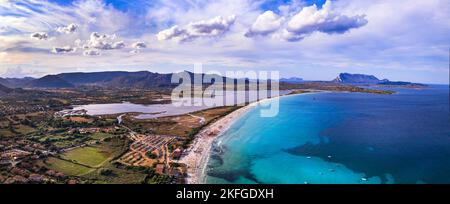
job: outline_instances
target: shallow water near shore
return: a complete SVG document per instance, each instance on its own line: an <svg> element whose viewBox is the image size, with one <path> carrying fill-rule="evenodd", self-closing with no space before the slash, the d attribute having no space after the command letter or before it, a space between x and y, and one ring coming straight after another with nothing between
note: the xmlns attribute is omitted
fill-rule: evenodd
<svg viewBox="0 0 450 204"><path fill-rule="evenodd" d="M217 140L208 165L207 183L362 183L450 183L450 136L449 91L448 86L432 86L428 89L394 89L399 93L392 95L384 95L357 93L323 93L289 96L280 98L280 112L276 118L261 118L259 114L261 107L255 107L239 119Z"/></svg>

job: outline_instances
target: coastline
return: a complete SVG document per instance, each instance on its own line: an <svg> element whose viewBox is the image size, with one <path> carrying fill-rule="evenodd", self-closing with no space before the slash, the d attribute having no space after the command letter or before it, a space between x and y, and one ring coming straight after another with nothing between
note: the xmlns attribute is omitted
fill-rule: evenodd
<svg viewBox="0 0 450 204"><path fill-rule="evenodd" d="M244 106L221 118L217 121L203 129L200 133L197 134L190 148L186 150L185 155L178 161L187 165L187 175L186 182L189 184L200 184L204 183L205 179L205 175L206 167L208 163L213 143L217 137L224 133L234 122L244 114L248 112L252 108L256 106L253 103L246 106Z"/></svg>
<svg viewBox="0 0 450 204"><path fill-rule="evenodd" d="M236 110L233 112L221 118L217 121L201 130L201 132L197 134L190 148L186 150L183 157L178 161L187 165L187 171L186 184L204 184L206 177L206 168L209 161L210 156L212 147L215 140L219 137L231 127L234 123L238 119L250 110L255 107L260 103L261 103L278 98L299 95L317 93L315 92L309 92L303 93L286 94L271 98L267 98L262 100L253 102Z"/></svg>

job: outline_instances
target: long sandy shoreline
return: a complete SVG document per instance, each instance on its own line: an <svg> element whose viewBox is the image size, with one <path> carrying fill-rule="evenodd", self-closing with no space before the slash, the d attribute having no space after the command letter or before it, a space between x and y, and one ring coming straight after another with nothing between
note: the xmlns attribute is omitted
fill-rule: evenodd
<svg viewBox="0 0 450 204"><path fill-rule="evenodd" d="M200 133L197 134L190 148L186 150L185 155L178 161L187 165L187 175L186 182L189 184L198 184L205 183L205 176L206 167L208 163L210 155L211 149L216 138L222 134L239 118L253 107L255 107L254 103L244 106L223 117L217 121L203 129Z"/></svg>
<svg viewBox="0 0 450 204"><path fill-rule="evenodd" d="M268 98L258 101L253 102L223 117L217 121L203 129L200 133L197 134L190 148L186 150L183 157L178 161L187 165L187 175L186 182L189 184L202 184L206 182L206 169L209 159L213 142L231 126L234 122L251 109L257 106L258 104L284 96L288 96L299 95L297 94L285 94L287 95L282 95L272 98Z"/></svg>

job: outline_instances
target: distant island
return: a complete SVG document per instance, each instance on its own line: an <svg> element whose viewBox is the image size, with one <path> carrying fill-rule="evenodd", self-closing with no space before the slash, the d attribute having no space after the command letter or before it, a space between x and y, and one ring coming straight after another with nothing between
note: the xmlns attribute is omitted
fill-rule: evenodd
<svg viewBox="0 0 450 204"><path fill-rule="evenodd" d="M423 88L428 87L428 85L417 83L408 82L396 81L385 81L387 82L382 82L377 84L381 86L385 86L390 87L388 86L397 87L395 86L400 87L398 86L402 87L419 88Z"/></svg>
<svg viewBox="0 0 450 204"><path fill-rule="evenodd" d="M280 82L293 83L300 83L304 82L303 78L295 77L291 77L289 78L282 78L281 77Z"/></svg>
<svg viewBox="0 0 450 204"><path fill-rule="evenodd" d="M391 81L387 79L383 79L381 80L376 77L372 75L358 74L342 73L331 82L344 84L363 85L376 85L381 86L400 87L421 88L427 87L427 85L418 83L407 82L399 81Z"/></svg>

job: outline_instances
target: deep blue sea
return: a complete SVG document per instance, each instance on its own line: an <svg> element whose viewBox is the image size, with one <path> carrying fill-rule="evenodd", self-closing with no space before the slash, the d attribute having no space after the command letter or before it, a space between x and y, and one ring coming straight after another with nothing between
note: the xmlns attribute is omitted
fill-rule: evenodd
<svg viewBox="0 0 450 204"><path fill-rule="evenodd" d="M256 107L234 123L230 129L217 139L208 166L207 183L269 183L273 184L304 183L316 184L331 183L450 183L450 132L449 89L448 85L443 86L433 85L429 88L420 90L412 89L390 89L399 92L393 95L384 95L357 93L323 93L288 96L280 98L280 111L277 117L269 118L260 117L260 107Z"/></svg>

